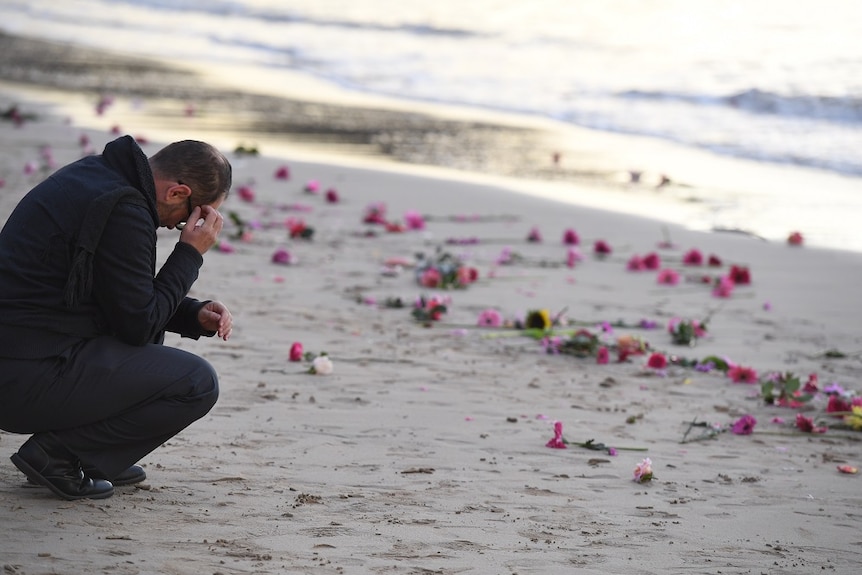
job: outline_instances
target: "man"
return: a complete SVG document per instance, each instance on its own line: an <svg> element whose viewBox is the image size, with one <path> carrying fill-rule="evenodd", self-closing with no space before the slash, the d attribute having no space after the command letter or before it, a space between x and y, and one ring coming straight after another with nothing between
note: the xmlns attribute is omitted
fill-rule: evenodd
<svg viewBox="0 0 862 575"><path fill-rule="evenodd" d="M217 376L209 362L191 353L162 345L165 330L193 338L216 335L227 341L232 331L232 315L221 302L195 300L187 296L203 262L202 255L215 243L224 221L218 209L230 191L232 173L229 161L211 145L195 141L175 142L148 159L132 138L126 135L108 144L102 155L86 157L62 168L28 193L16 207L0 232L0 430L32 434L11 459L31 482L47 487L56 495L67 500L111 497L115 485L136 484L147 476L136 462L211 410L218 397ZM156 274L157 228L182 229L177 243Z"/></svg>

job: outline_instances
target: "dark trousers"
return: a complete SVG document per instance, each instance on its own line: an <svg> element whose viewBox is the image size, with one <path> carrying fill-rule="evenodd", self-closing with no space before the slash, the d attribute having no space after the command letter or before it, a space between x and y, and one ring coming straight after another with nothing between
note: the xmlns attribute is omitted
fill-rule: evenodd
<svg viewBox="0 0 862 575"><path fill-rule="evenodd" d="M162 345L130 346L108 337L99 337L74 346L61 357L39 360L0 359L0 429L18 433L50 432L63 445L88 465L97 467L110 479L139 460L208 412L218 399L217 374L207 361L191 353Z"/></svg>

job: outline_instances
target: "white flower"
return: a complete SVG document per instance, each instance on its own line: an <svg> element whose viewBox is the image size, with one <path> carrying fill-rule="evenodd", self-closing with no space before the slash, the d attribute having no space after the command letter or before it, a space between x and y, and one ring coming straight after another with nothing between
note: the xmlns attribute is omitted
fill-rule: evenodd
<svg viewBox="0 0 862 575"><path fill-rule="evenodd" d="M322 355L317 357L313 360L311 369L312 373L323 375L327 375L332 373L334 369L333 364L329 357L324 355Z"/></svg>

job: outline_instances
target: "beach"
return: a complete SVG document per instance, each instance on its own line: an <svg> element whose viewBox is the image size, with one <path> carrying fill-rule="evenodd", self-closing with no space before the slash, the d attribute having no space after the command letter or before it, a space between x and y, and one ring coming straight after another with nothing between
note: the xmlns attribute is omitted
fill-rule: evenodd
<svg viewBox="0 0 862 575"><path fill-rule="evenodd" d="M148 156L175 137L208 139L222 148L234 166L234 187L221 212L232 215L218 246L209 251L191 297L223 300L234 313L235 330L229 342L168 337L166 342L209 359L219 373L221 396L213 411L142 461L149 479L104 501L63 502L27 482L7 458L0 467L3 532L0 559L6 573L316 573L770 573L854 573L862 557L859 474L848 472L862 463L859 430L826 410L831 394L850 401L862 391L862 309L857 305L862 254L759 238L743 233L712 233L599 207L610 193L632 194L623 160L597 140L601 154L578 157L574 198L556 199L552 178L516 184L482 165L520 161L515 172L554 170L554 144L540 131L453 114L449 118L392 106L358 106L312 93L291 102L220 90L151 62L127 75L128 60L105 54L106 63L84 58L79 72L52 86L45 78L2 75L0 111L17 105L25 120L0 122L0 220L42 177L127 132L137 137ZM420 285L416 268L445 254L476 270L476 280L453 290ZM761 386L771 372L815 384L808 395L766 402ZM555 346L583 328L612 354L606 365L598 362L594 348L579 355ZM666 326L675 320L707 322L707 331L691 345L674 344ZM556 320L546 342L518 324L540 309ZM43 45L13 40L18 60L50 61ZM414 301L437 297L446 308L437 319L414 317ZM758 372L757 382L738 383L714 364L720 360ZM102 83L115 74L142 79L128 93ZM0 449L8 459L26 437L3 432ZM326 353L334 372L310 374L311 357ZM178 237L175 231L160 230L160 253L166 256ZM757 420L750 434L735 433L730 427L748 414ZM648 457L653 480L635 482L634 470ZM488 309L499 313L501 326L478 326ZM737 280L724 294L714 292L736 266ZM289 349L297 341L310 356L291 362ZM101 94L115 97L99 116L93 110ZM621 339L640 346L619 362ZM651 255L661 262L652 268L632 264ZM685 264L694 249L704 257L701 265ZM414 152L438 161L400 161ZM565 231L575 231L580 241L564 245ZM606 243L610 253L596 253L596 242ZM643 187L660 202L660 189Z"/></svg>

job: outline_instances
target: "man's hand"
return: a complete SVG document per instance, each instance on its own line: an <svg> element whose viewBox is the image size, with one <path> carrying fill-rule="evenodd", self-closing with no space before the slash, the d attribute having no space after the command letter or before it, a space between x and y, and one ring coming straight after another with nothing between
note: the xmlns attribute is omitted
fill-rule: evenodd
<svg viewBox="0 0 862 575"><path fill-rule="evenodd" d="M226 341L229 339L232 331L232 318L231 314L225 305L217 301L212 301L205 304L200 310L198 314L198 320L203 329L209 331L216 331L216 335Z"/></svg>
<svg viewBox="0 0 862 575"><path fill-rule="evenodd" d="M224 222L223 217L214 207L207 205L195 207L189 217L188 224L183 229L180 235L180 241L190 244L202 255L212 247L216 242Z"/></svg>

